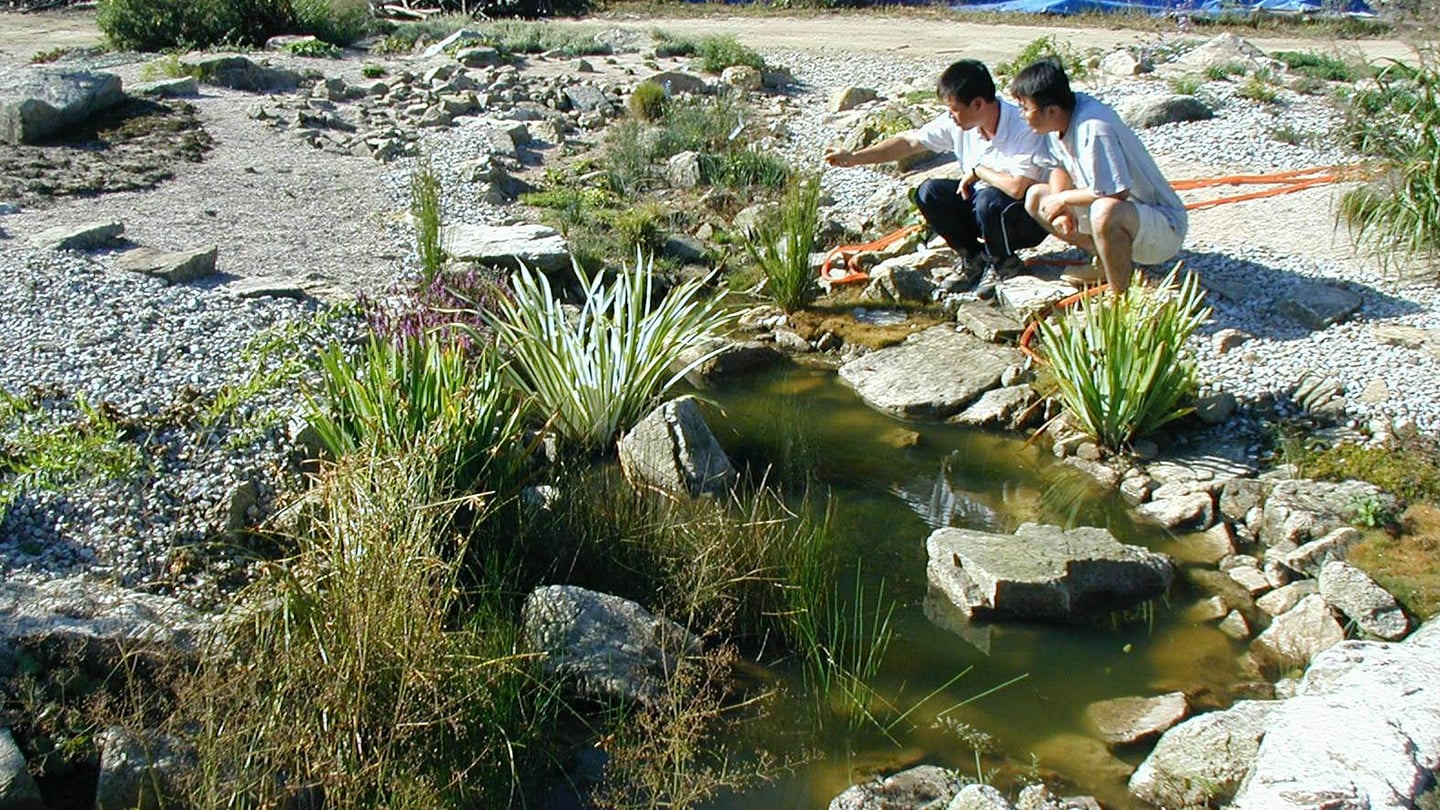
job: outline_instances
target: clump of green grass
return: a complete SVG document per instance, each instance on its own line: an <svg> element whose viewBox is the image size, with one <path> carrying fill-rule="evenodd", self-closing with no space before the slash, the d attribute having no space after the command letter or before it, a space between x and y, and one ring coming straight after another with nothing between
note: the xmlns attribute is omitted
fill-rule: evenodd
<svg viewBox="0 0 1440 810"><path fill-rule="evenodd" d="M291 54L302 57L336 59L340 58L344 54L342 49L318 38L313 40L302 40L290 43L284 48Z"/></svg>
<svg viewBox="0 0 1440 810"><path fill-rule="evenodd" d="M1301 130L1287 124L1275 127L1270 132L1271 138L1279 142L1297 146L1315 141L1317 137L1315 133L1305 130Z"/></svg>
<svg viewBox="0 0 1440 810"><path fill-rule="evenodd" d="M381 78L387 75L387 71L384 66L375 64L367 64L362 67L361 73L363 77L371 79Z"/></svg>
<svg viewBox="0 0 1440 810"><path fill-rule="evenodd" d="M670 214L657 203L652 202L621 209L610 216L610 224L621 245L629 252L639 252L653 255L663 247L667 234L667 222Z"/></svg>
<svg viewBox="0 0 1440 810"><path fill-rule="evenodd" d="M1201 77L1194 75L1184 75L1173 77L1169 81L1169 85L1172 91L1180 95L1195 95L1203 85L1203 81Z"/></svg>
<svg viewBox="0 0 1440 810"><path fill-rule="evenodd" d="M763 222L745 246L753 262L760 267L765 279L765 293L787 313L803 308L814 300L817 290L815 275L810 264L810 254L814 249L817 229L820 188L818 178L810 177L792 186L783 198L777 218Z"/></svg>
<svg viewBox="0 0 1440 810"><path fill-rule="evenodd" d="M1026 67L1043 59L1053 59L1058 61L1072 81L1084 81L1092 74L1095 60L1098 52L1095 48L1083 52L1053 35L1045 35L1030 42L1011 60L995 65L994 74L1007 84L1011 78Z"/></svg>
<svg viewBox="0 0 1440 810"><path fill-rule="evenodd" d="M651 30L650 34L655 43L655 54L657 58L688 56L694 56L698 51L698 42L692 38L679 36L657 28Z"/></svg>
<svg viewBox="0 0 1440 810"><path fill-rule="evenodd" d="M36 52L31 57L30 64L46 64L55 62L75 51L75 48L67 46L58 46L53 48Z"/></svg>
<svg viewBox="0 0 1440 810"><path fill-rule="evenodd" d="M1367 481L1396 496L1405 502L1424 501L1440 506L1440 451L1415 441L1395 447L1380 447L1343 443L1325 448L1295 447L1287 455L1287 461L1296 464L1302 475L1321 480L1340 481L1355 479Z"/></svg>
<svg viewBox="0 0 1440 810"><path fill-rule="evenodd" d="M1228 81L1234 76L1242 76L1249 72L1245 63L1236 61L1225 63L1213 64L1206 67L1203 73L1207 80L1216 81Z"/></svg>
<svg viewBox="0 0 1440 810"><path fill-rule="evenodd" d="M442 242L443 194L440 176L429 159L422 157L412 170L410 178L410 212L415 230L416 248L422 275L427 282L434 279L443 269L445 258Z"/></svg>
<svg viewBox="0 0 1440 810"><path fill-rule="evenodd" d="M1379 73L1374 87L1355 91L1348 97L1346 128L1351 144L1376 158L1369 183L1346 192L1341 199L1338 216L1348 225L1358 242L1387 267L1398 267L1405 259L1417 259L1431 268L1440 256L1440 158L1440 74L1432 67L1415 69L1395 63Z"/></svg>
<svg viewBox="0 0 1440 810"><path fill-rule="evenodd" d="M580 451L608 451L619 433L630 428L702 358L683 365L679 359L690 349L724 330L735 317L718 298L704 298L703 279L689 280L669 289L661 299L656 299L651 262L637 255L633 265L622 266L611 283L574 267L582 298L578 316L565 306L544 275L523 267L512 279L511 296L499 300L489 320L506 355L514 383L550 421L550 429L565 442Z"/></svg>
<svg viewBox="0 0 1440 810"><path fill-rule="evenodd" d="M636 86L628 101L628 107L632 115L639 120L648 122L657 121L663 116L666 100L665 90L655 82L645 81Z"/></svg>
<svg viewBox="0 0 1440 810"><path fill-rule="evenodd" d="M1104 294L1083 299L1077 311L1057 319L1040 321L1039 332L1043 358L1052 373L1071 425L1114 452L1124 448L1131 439L1151 434L1166 424L1190 412L1186 402L1196 390L1195 366L1186 340L1211 314L1202 304L1204 293L1195 274L1190 274L1176 287L1177 268L1156 286L1138 282L1119 295Z"/></svg>
<svg viewBox="0 0 1440 810"><path fill-rule="evenodd" d="M774 155L748 149L730 149L716 154L702 154L700 158L701 180L708 184L741 188L757 186L768 188L780 188L786 184L791 174L790 166L785 160Z"/></svg>
<svg viewBox="0 0 1440 810"><path fill-rule="evenodd" d="M1261 103L1274 103L1278 97L1276 89L1268 73L1264 71L1257 71L1235 90L1237 96Z"/></svg>
<svg viewBox="0 0 1440 810"><path fill-rule="evenodd" d="M141 78L146 81L151 81L168 78L183 78L191 76L198 76L199 71L197 67L183 62L178 55L171 54L144 64L141 69Z"/></svg>
<svg viewBox="0 0 1440 810"><path fill-rule="evenodd" d="M1307 52L1279 51L1272 55L1287 65L1291 73L1334 82L1353 82L1368 75L1368 71L1342 59L1332 56Z"/></svg>

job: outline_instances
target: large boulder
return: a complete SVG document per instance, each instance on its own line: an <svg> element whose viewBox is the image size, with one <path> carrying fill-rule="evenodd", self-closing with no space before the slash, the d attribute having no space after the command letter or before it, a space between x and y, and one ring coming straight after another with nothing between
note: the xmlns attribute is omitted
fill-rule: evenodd
<svg viewBox="0 0 1440 810"><path fill-rule="evenodd" d="M1270 719L1278 704L1272 702L1242 701L1224 711L1209 713L1192 718L1167 731L1130 779L1129 788L1132 794L1146 802L1163 807L1218 806L1234 796L1258 750Z"/></svg>
<svg viewBox="0 0 1440 810"><path fill-rule="evenodd" d="M515 267L518 262L547 273L562 270L570 266L570 255L564 237L548 226L534 224L506 225L501 226L464 223L444 226L441 235L443 249L452 259Z"/></svg>
<svg viewBox="0 0 1440 810"><path fill-rule="evenodd" d="M96 786L95 810L156 810L173 805L179 797L184 772L194 769L196 761L194 753L173 736L155 734L137 734L118 726L111 726L98 734L97 743L101 753L100 770Z"/></svg>
<svg viewBox="0 0 1440 810"><path fill-rule="evenodd" d="M849 787L830 802L828 810L915 810L944 807L960 790L963 782L957 773L937 766L922 765L892 775Z"/></svg>
<svg viewBox="0 0 1440 810"><path fill-rule="evenodd" d="M651 705L664 695L681 658L698 649L699 643L688 631L667 619L653 615L635 602L574 586L554 585L538 588L526 597L522 610L522 636L529 649L542 654L542 670L573 685L579 694L593 698Z"/></svg>
<svg viewBox="0 0 1440 810"><path fill-rule="evenodd" d="M1404 643L1346 641L1320 654L1309 668L1294 697L1282 703L1268 719L1265 736L1232 806L1238 810L1284 810L1288 808L1409 808L1426 806L1424 796L1434 796L1435 774L1440 767L1440 622L1426 626Z"/></svg>
<svg viewBox="0 0 1440 810"><path fill-rule="evenodd" d="M213 55L201 59L192 66L195 74L204 83L242 91L268 94L294 89L299 83L300 75L295 71L257 63L245 56L235 55Z"/></svg>
<svg viewBox="0 0 1440 810"><path fill-rule="evenodd" d="M1119 542L1105 529L1084 527L1068 530L1026 522L1011 535L953 528L936 529L927 540L929 582L964 611L977 618L1074 621L1103 611L1126 608L1163 594L1174 579L1173 564L1167 556Z"/></svg>
<svg viewBox="0 0 1440 810"><path fill-rule="evenodd" d="M25 758L14 741L10 729L0 727L0 808L7 810L44 810L45 805L37 785L28 770Z"/></svg>
<svg viewBox="0 0 1440 810"><path fill-rule="evenodd" d="M1311 595L1302 599L1290 610L1274 618L1269 627L1256 638L1251 648L1252 653L1260 662L1283 668L1305 667L1316 655L1344 640L1344 631L1321 596Z"/></svg>
<svg viewBox="0 0 1440 810"><path fill-rule="evenodd" d="M0 144L20 144L35 143L88 118L95 113L118 103L124 98L120 77L109 73L37 66L0 69Z"/></svg>
<svg viewBox="0 0 1440 810"><path fill-rule="evenodd" d="M942 419L956 414L986 391L998 387L1005 369L1024 361L1018 350L989 343L949 326L937 326L913 336L904 343L867 354L842 366L839 372L842 379L852 386L865 402L878 410L900 417Z"/></svg>
<svg viewBox="0 0 1440 810"><path fill-rule="evenodd" d="M667 491L693 495L708 494L721 495L728 491L736 476L736 471L711 431L694 399L686 397L661 404L620 439L618 449L620 463L626 475L634 482L658 487Z"/></svg>
<svg viewBox="0 0 1440 810"><path fill-rule="evenodd" d="M1126 105L1121 112L1122 119L1134 129L1146 129L1167 124L1207 120L1214 117L1214 112L1208 104L1192 95L1171 94L1158 97L1146 97L1138 99Z"/></svg>

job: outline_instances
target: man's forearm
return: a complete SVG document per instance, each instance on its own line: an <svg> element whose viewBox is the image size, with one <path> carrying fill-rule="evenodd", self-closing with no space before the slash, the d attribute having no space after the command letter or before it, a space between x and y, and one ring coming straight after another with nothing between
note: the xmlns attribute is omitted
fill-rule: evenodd
<svg viewBox="0 0 1440 810"><path fill-rule="evenodd" d="M837 150L826 157L832 165L846 167L888 162L900 160L923 151L925 147L902 135L889 138L855 151Z"/></svg>
<svg viewBox="0 0 1440 810"><path fill-rule="evenodd" d="M1011 198L1018 200L1023 200L1027 189L1036 182L1028 177L1014 175L981 165L972 170L976 176L990 186L997 189Z"/></svg>

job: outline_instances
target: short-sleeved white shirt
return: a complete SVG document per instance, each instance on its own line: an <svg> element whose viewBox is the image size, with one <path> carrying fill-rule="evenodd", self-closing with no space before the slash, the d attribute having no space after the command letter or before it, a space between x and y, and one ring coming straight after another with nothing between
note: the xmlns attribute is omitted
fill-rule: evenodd
<svg viewBox="0 0 1440 810"><path fill-rule="evenodd" d="M1044 138L1029 127L1017 107L1003 98L996 98L1001 110L994 138L985 139L979 129L963 130L947 112L909 134L914 140L934 152L952 152L963 172L968 173L979 165L1017 177L1025 177L1038 181L1044 178L1048 150Z"/></svg>
<svg viewBox="0 0 1440 810"><path fill-rule="evenodd" d="M1048 134L1048 146L1053 165L1058 165L1070 174L1076 188L1087 189L1103 197L1128 191L1128 199L1158 207L1179 234L1184 235L1188 226L1188 217L1184 205L1133 130L1121 120L1113 109L1085 93L1075 93L1076 104L1065 132Z"/></svg>

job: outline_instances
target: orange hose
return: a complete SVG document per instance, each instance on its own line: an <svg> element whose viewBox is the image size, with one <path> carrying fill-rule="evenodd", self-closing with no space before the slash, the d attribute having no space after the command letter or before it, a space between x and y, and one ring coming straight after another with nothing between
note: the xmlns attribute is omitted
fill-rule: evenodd
<svg viewBox="0 0 1440 810"><path fill-rule="evenodd" d="M1109 289L1108 283L1101 283L1061 299L1053 306L1052 310L1066 309L1083 300L1103 292ZM1024 354L1037 361L1044 362L1040 355L1029 347L1038 328L1039 317L1029 323L1020 337L1018 347Z"/></svg>
<svg viewBox="0 0 1440 810"><path fill-rule="evenodd" d="M899 229L870 242L854 245L843 245L835 247L828 252L820 270L820 277L832 284L845 284L868 279L868 275L855 264L855 255L863 252L880 250L921 230L923 226L913 225ZM843 275L831 276L832 266L836 259L841 259L847 272Z"/></svg>

